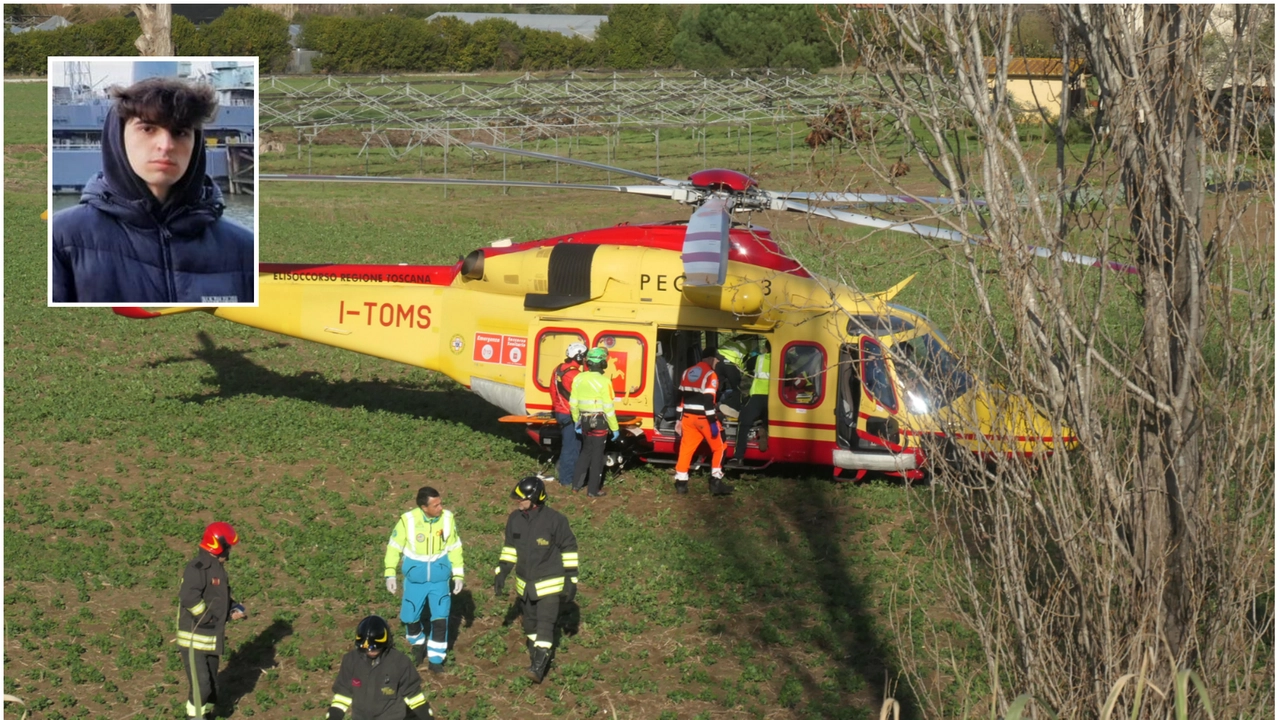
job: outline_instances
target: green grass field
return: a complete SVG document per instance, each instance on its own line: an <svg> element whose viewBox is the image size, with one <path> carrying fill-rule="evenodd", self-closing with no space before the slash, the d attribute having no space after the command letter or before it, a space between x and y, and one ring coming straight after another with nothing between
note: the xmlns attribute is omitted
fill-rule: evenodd
<svg viewBox="0 0 1280 720"><path fill-rule="evenodd" d="M926 551L934 532L916 503L921 492L890 483L835 484L813 467L745 475L732 499L712 500L700 485L687 498L673 495L668 470L638 466L609 481L610 496L594 502L553 488L550 502L573 522L581 547L583 585L547 682L531 688L521 673L527 659L517 621L489 589L513 481L548 464L518 428L497 422L499 411L440 375L189 314L154 322L128 321L103 310L46 308L44 84L5 84L5 181L4 692L22 698L39 719L181 717L187 687L172 639L178 580L206 522L229 519L244 538L227 569L251 616L229 630L220 715L261 720L319 717L327 706L337 665L362 615L397 616L399 603L381 587L381 559L391 524L423 483L436 486L458 518L467 556L468 587L453 605L458 622L447 676L423 681L437 717L473 720L513 717L720 718L868 718L889 695L920 716L899 669L889 621L902 615L897 600L908 590L928 599L939 569ZM660 200L620 201L617 195L520 190L423 188L264 183L261 189L261 259L266 262L444 263L500 237L526 240L621 222L684 219L688 209ZM752 218L773 228L808 266L868 292L887 288L913 272L921 276L897 299L940 320L961 317L973 302L948 248L786 216ZM796 151L796 163L771 133L755 136L752 172L767 187L782 189L872 184L853 157ZM702 167L702 148L673 137L661 172L675 178ZM340 146L316 146L315 172L360 171L363 160ZM990 696L980 682L939 674L935 681L972 709ZM746 156L730 138L720 138L707 148L710 166L746 167ZM375 162L383 174L411 174L443 160L436 155ZM978 654L967 635L938 608L936 617L962 656ZM281 157L263 156L263 171L306 171L292 144ZM652 172L652 158L639 142L623 144L623 165ZM511 178L551 179L552 167L509 161ZM481 160L477 173L500 177L501 160ZM922 171L912 170L920 191L938 192ZM562 169L563 179L605 180ZM471 171L460 154L451 172ZM604 160L588 138L582 151Z"/></svg>

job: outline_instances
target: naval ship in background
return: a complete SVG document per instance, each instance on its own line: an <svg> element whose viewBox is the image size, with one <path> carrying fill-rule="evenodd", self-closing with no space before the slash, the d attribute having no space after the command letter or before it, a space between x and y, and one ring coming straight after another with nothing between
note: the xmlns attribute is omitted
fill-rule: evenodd
<svg viewBox="0 0 1280 720"><path fill-rule="evenodd" d="M73 62L67 64L65 85L53 87L51 114L52 189L55 194L78 194L92 177L102 170L101 143L102 129L111 101L102 89L95 89L89 74L89 63ZM234 195L254 193L255 129L255 109L254 68L231 61L213 61L211 72L194 80L210 84L216 91L218 108L215 118L204 126L207 162L206 172L225 193ZM191 78L191 63L172 61L138 61L133 64L133 82L153 77Z"/></svg>

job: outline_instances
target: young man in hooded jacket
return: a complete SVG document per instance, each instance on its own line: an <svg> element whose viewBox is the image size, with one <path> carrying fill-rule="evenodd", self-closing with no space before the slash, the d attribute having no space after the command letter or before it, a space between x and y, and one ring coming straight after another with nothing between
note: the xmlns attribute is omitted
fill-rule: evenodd
<svg viewBox="0 0 1280 720"><path fill-rule="evenodd" d="M212 304L253 303L256 271L253 232L221 217L225 206L220 191L206 175L206 152L201 126L217 112L213 88L172 78L153 78L110 91L115 100L105 119L102 140L103 170L88 182L77 206L58 212L52 220L51 277L54 303L175 303Z"/></svg>

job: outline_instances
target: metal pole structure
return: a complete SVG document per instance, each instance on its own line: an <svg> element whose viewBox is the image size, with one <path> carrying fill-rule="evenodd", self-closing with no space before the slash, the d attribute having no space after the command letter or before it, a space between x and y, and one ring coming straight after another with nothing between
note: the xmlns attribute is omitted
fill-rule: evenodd
<svg viewBox="0 0 1280 720"><path fill-rule="evenodd" d="M560 182L560 162L555 162L555 182L558 183ZM559 156L558 136L554 138L555 148L555 155Z"/></svg>
<svg viewBox="0 0 1280 720"><path fill-rule="evenodd" d="M749 175L752 171L753 160L752 162L752 126L749 122L748 127L748 157L747 172Z"/></svg>
<svg viewBox="0 0 1280 720"><path fill-rule="evenodd" d="M789 128L790 161L790 169L794 171L794 132Z"/></svg>
<svg viewBox="0 0 1280 720"><path fill-rule="evenodd" d="M661 175L660 164L660 128L655 130L655 175Z"/></svg>
<svg viewBox="0 0 1280 720"><path fill-rule="evenodd" d="M444 149L443 155L444 171L444 177L447 179L449 175L448 167L448 163L451 141L451 134L448 121L446 124L446 134L443 145ZM448 185L443 185L444 191L444 199L448 200Z"/></svg>

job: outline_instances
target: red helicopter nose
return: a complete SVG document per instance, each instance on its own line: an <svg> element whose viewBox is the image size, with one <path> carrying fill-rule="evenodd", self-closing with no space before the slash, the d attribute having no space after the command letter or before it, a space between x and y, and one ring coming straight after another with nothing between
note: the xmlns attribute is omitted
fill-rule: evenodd
<svg viewBox="0 0 1280 720"><path fill-rule="evenodd" d="M689 178L692 185L697 188L715 191L725 191L744 192L750 188L757 187L757 182L749 176L737 171L726 169L707 169L692 174Z"/></svg>

